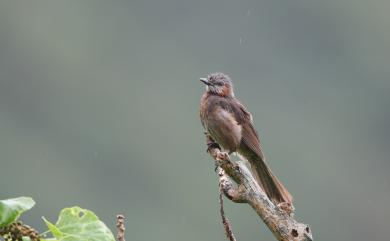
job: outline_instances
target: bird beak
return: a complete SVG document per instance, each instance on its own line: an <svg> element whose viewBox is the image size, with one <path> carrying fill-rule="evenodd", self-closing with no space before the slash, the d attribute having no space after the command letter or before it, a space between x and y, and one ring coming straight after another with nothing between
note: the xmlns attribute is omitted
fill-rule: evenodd
<svg viewBox="0 0 390 241"><path fill-rule="evenodd" d="M207 78L200 78L200 81L207 85L211 85L211 83L209 82Z"/></svg>

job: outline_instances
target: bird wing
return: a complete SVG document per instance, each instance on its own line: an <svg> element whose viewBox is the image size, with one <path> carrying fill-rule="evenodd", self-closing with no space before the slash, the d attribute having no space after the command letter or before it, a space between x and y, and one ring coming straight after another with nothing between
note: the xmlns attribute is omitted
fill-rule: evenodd
<svg viewBox="0 0 390 241"><path fill-rule="evenodd" d="M252 116L250 112L237 100L231 101L225 101L223 104L221 103L222 108L232 113L234 116L238 124L242 126L241 136L242 136L241 142L254 152L260 157L264 160L264 156L261 147L259 138L256 130L253 125Z"/></svg>

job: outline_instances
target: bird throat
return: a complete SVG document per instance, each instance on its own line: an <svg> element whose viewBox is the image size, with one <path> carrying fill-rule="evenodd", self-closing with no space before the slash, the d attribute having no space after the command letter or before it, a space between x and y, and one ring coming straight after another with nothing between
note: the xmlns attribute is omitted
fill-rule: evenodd
<svg viewBox="0 0 390 241"><path fill-rule="evenodd" d="M220 95L218 96L227 97L234 97L234 93L232 89L232 87L226 86L219 87L213 86L206 86L207 92L209 92L211 94Z"/></svg>

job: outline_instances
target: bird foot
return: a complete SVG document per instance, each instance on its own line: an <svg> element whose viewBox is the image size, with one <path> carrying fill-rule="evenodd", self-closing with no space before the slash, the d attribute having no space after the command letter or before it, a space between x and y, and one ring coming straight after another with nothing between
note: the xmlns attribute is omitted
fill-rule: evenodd
<svg viewBox="0 0 390 241"><path fill-rule="evenodd" d="M225 152L221 152L217 153L216 159L221 161L225 161L229 159L229 154Z"/></svg>
<svg viewBox="0 0 390 241"><path fill-rule="evenodd" d="M217 172L218 168L219 167L220 167L222 161L226 161L229 160L229 155L228 153L219 151L220 152L217 152L214 158L215 158L215 167L214 171Z"/></svg>
<svg viewBox="0 0 390 241"><path fill-rule="evenodd" d="M209 142L211 143L207 143L207 147L208 145L206 152L209 153L210 153L211 149L220 149L220 147L218 143L214 142Z"/></svg>

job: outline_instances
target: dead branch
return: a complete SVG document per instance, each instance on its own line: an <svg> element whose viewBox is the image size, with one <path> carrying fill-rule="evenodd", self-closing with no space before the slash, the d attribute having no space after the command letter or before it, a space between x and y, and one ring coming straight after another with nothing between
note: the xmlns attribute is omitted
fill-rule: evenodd
<svg viewBox="0 0 390 241"><path fill-rule="evenodd" d="M221 151L219 147L213 143L212 139L206 134L208 148L208 152L216 162L219 177L219 181L221 189L227 198L237 203L247 203L253 208L279 241L311 241L313 240L311 231L308 225L296 221L293 217L293 207L284 205L275 205L267 196L257 183L251 173L242 160L234 163L230 159L228 154ZM231 180L232 180L236 183L234 184Z"/></svg>
<svg viewBox="0 0 390 241"><path fill-rule="evenodd" d="M224 194L223 188L221 183L220 182L219 200L220 209L220 213L222 221L222 223L224 227L227 238L231 241L236 241L236 239L229 221L226 217L225 215L223 201L223 192Z"/></svg>
<svg viewBox="0 0 390 241"><path fill-rule="evenodd" d="M117 225L116 223L117 229L117 237L118 241L125 241L125 219L124 215L119 214L118 216L117 214Z"/></svg>

